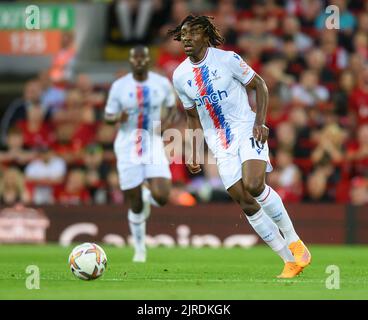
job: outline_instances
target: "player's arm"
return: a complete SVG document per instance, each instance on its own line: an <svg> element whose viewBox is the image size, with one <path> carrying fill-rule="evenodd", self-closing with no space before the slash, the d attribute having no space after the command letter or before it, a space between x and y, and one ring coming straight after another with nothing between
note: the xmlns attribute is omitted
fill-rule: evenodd
<svg viewBox="0 0 368 320"><path fill-rule="evenodd" d="M192 161L188 162L187 166L189 170L192 174L196 174L200 172L201 168L199 164L198 163L199 159L197 159L197 137L199 137L195 134L198 129L202 130L202 128L196 107L194 106L193 108L185 110L187 121L187 125L189 130L191 130L192 134L192 139L191 143L192 147Z"/></svg>
<svg viewBox="0 0 368 320"><path fill-rule="evenodd" d="M243 60L241 56L233 52L229 51L225 62L232 73L234 78L238 80L244 86L248 89L252 89L256 90L256 118L253 129L253 135L256 140L265 143L268 137L269 130L265 125L265 121L266 117L268 102L268 90L265 81Z"/></svg>
<svg viewBox="0 0 368 320"><path fill-rule="evenodd" d="M177 113L176 111L176 107L175 106L172 106L168 107L168 112L166 116L162 119L162 124L161 131L163 132L171 126L171 125L174 121L175 117Z"/></svg>
<svg viewBox="0 0 368 320"><path fill-rule="evenodd" d="M127 121L128 117L128 115L126 112L122 111L122 107L119 98L119 88L115 85L117 84L113 84L110 90L105 108L104 115L104 119L106 123L113 125L120 122L121 123Z"/></svg>
<svg viewBox="0 0 368 320"><path fill-rule="evenodd" d="M265 124L269 97L268 93L268 89L266 84L264 80L256 73L253 78L247 85L247 88L254 89L256 92L256 117L253 129L253 135L256 140L262 142L260 143L265 143L268 137L269 133L269 129Z"/></svg>
<svg viewBox="0 0 368 320"><path fill-rule="evenodd" d="M104 119L107 124L109 124L113 125L117 123L121 123L126 122L128 118L128 114L125 112L123 112L116 114L105 112L104 115Z"/></svg>
<svg viewBox="0 0 368 320"><path fill-rule="evenodd" d="M165 91L166 96L163 104L168 110L167 114L165 116L162 120L162 122L161 131L163 132L170 127L174 120L177 113L176 107L177 99L176 97L174 88L169 79L165 78L163 83L163 87Z"/></svg>

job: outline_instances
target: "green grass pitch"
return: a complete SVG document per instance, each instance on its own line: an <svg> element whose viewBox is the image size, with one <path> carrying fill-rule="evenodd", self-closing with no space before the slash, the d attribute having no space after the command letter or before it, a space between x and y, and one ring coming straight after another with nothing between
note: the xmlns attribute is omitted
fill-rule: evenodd
<svg viewBox="0 0 368 320"><path fill-rule="evenodd" d="M262 245L249 249L212 249L155 248L148 251L148 262L144 264L135 264L131 263L132 249L104 246L108 259L108 269L102 277L93 281L83 281L74 277L70 271L67 262L72 247L65 248L55 245L0 245L0 299L140 299L144 300L191 299L234 299L238 300L259 299L368 299L368 247L358 246L309 246L313 257L312 265L305 269L302 275L295 279L285 280L276 279L276 275L280 273L283 265L281 260L267 247ZM38 265L40 272L40 290L27 290L25 284L27 276L26 269L27 265ZM340 271L340 289L326 289L326 279L331 275L325 272L328 265L337 265Z"/></svg>

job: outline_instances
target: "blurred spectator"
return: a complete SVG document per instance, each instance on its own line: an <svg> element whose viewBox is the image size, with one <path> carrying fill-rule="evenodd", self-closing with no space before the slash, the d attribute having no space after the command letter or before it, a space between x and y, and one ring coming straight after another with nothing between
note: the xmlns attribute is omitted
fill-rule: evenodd
<svg viewBox="0 0 368 320"><path fill-rule="evenodd" d="M164 41L160 46L158 56L157 62L156 64L158 68L163 71L165 75L171 79L173 72L180 63L185 60L186 56L182 48L182 44L178 41L174 41L171 37L167 37Z"/></svg>
<svg viewBox="0 0 368 320"><path fill-rule="evenodd" d="M14 165L18 167L23 169L25 165L35 157L36 153L32 149L28 149L24 147L23 133L20 128L14 127L9 130L8 135L6 141L6 147L2 148L0 152L0 164L7 164Z"/></svg>
<svg viewBox="0 0 368 320"><path fill-rule="evenodd" d="M65 101L65 91L57 87L52 83L48 69L40 73L38 77L42 88L41 103L42 106L46 115L51 115L57 111L61 108Z"/></svg>
<svg viewBox="0 0 368 320"><path fill-rule="evenodd" d="M306 54L306 61L308 69L316 72L318 76L320 83L326 86L331 90L335 89L336 81L335 75L332 71L328 69L326 65L327 63L325 54L321 49L315 48L311 50Z"/></svg>
<svg viewBox="0 0 368 320"><path fill-rule="evenodd" d="M50 77L53 83L63 86L67 82L71 80L73 75L73 70L75 63L76 54L76 50L74 40L74 33L71 31L66 31L62 33L61 48L60 50L53 58L50 69Z"/></svg>
<svg viewBox="0 0 368 320"><path fill-rule="evenodd" d="M52 120L57 124L63 122L72 123L76 123L80 121L80 110L82 109L83 105L83 97L81 93L77 90L70 90L69 92L68 90L66 97L65 104L62 109L58 110L53 116Z"/></svg>
<svg viewBox="0 0 368 320"><path fill-rule="evenodd" d="M18 168L14 167L7 167L3 172L1 177L0 175L0 206L13 206L17 204L27 204L31 201L30 195L26 187L24 180L23 174Z"/></svg>
<svg viewBox="0 0 368 320"><path fill-rule="evenodd" d="M44 111L40 104L32 104L27 108L26 113L26 119L18 121L16 125L23 132L23 137L24 145L29 148L48 147L54 142L54 137L51 126L46 122L44 121L45 117Z"/></svg>
<svg viewBox="0 0 368 320"><path fill-rule="evenodd" d="M1 143L4 144L6 143L6 138L8 130L18 121L26 119L26 113L27 109L30 105L37 104L41 103L42 88L41 84L39 80L34 79L29 81L25 84L23 93L23 97L15 100L11 104L6 110L1 120L0 126L1 134Z"/></svg>
<svg viewBox="0 0 368 320"><path fill-rule="evenodd" d="M172 2L170 18L170 23L174 25L179 25L184 18L188 15L190 14L189 4L188 1L182 0L174 0L170 2Z"/></svg>
<svg viewBox="0 0 368 320"><path fill-rule="evenodd" d="M361 55L353 53L350 56L347 70L352 72L355 78L357 79L364 68L365 62Z"/></svg>
<svg viewBox="0 0 368 320"><path fill-rule="evenodd" d="M357 133L357 140L350 143L348 147L348 151L347 158L351 161L353 166L354 174L367 175L368 177L368 124L363 124L358 128Z"/></svg>
<svg viewBox="0 0 368 320"><path fill-rule="evenodd" d="M296 16L286 16L282 21L282 32L283 34L292 38L295 44L298 51L300 52L304 52L311 48L313 44L313 42L311 38L300 30L300 23Z"/></svg>
<svg viewBox="0 0 368 320"><path fill-rule="evenodd" d="M271 0L256 0L251 2L251 4L248 9L246 2L244 1L238 1L237 3L240 7L244 6L246 9L240 12L238 18L239 22L238 27L241 31L248 31L251 29L251 25L247 24L247 22L256 19L264 24L266 32L275 33L278 26L278 22L283 18L284 14L284 10L278 6L277 1Z"/></svg>
<svg viewBox="0 0 368 320"><path fill-rule="evenodd" d="M349 110L354 113L356 120L358 124L368 123L368 64L361 71L359 75L358 84L357 88L352 92L349 101Z"/></svg>
<svg viewBox="0 0 368 320"><path fill-rule="evenodd" d="M76 90L72 90L68 92L64 108L54 114L53 121L56 127L67 124L70 136L74 150L79 150L94 140L97 126L96 119L96 115L93 106L84 103L82 94Z"/></svg>
<svg viewBox="0 0 368 320"><path fill-rule="evenodd" d="M110 162L114 161L115 160L114 149L114 143L116 132L115 127L105 123L106 122L103 122L99 124L96 135L96 142L102 146L104 150L104 157L105 161Z"/></svg>
<svg viewBox="0 0 368 320"><path fill-rule="evenodd" d="M306 65L305 60L302 54L299 53L296 45L292 37L288 36L284 36L283 38L283 42L281 46L282 48L282 52L284 55L286 59L286 68L285 72L290 75L292 75L295 79L299 80L300 75L303 70L304 70Z"/></svg>
<svg viewBox="0 0 368 320"><path fill-rule="evenodd" d="M327 66L330 70L336 74L340 72L347 67L348 63L348 54L346 50L338 44L338 32L334 29L323 29L319 35L320 47L326 56L327 62Z"/></svg>
<svg viewBox="0 0 368 320"><path fill-rule="evenodd" d="M105 101L105 97L103 93L95 91L93 85L91 78L86 74L78 74L76 78L75 85L75 89L79 92L83 99L83 104L95 107L102 107Z"/></svg>
<svg viewBox="0 0 368 320"><path fill-rule="evenodd" d="M38 149L39 155L26 166L25 173L26 180L31 189L33 202L37 204L49 204L54 202L54 188L60 185L63 181L67 170L65 161L61 158L54 155L53 151L48 149Z"/></svg>
<svg viewBox="0 0 368 320"><path fill-rule="evenodd" d="M296 143L296 133L295 129L292 125L292 124L286 121L279 124L276 129L277 147L290 152L293 153Z"/></svg>
<svg viewBox="0 0 368 320"><path fill-rule="evenodd" d="M302 196L303 189L302 184L302 177L300 169L293 163L293 158L292 153L281 149L279 149L276 154L276 165L273 171L269 174L268 178L268 182L278 193L283 200L287 202L297 202L301 200Z"/></svg>
<svg viewBox="0 0 368 320"><path fill-rule="evenodd" d="M315 22L321 11L323 3L319 0L287 0L287 11L291 14L299 17L301 24L303 32L311 36L315 36L317 34L317 30L315 28Z"/></svg>
<svg viewBox="0 0 368 320"><path fill-rule="evenodd" d="M124 202L124 195L120 188L119 179L119 178L118 174L116 170L110 170L107 176L107 200L106 198L107 203L116 204L123 204Z"/></svg>
<svg viewBox="0 0 368 320"><path fill-rule="evenodd" d="M55 142L52 147L55 153L59 156L65 161L67 165L71 165L77 161L81 158L82 149L77 145L74 144L72 139L74 131L75 126L71 123L65 122L66 123L61 123L56 126L54 131L55 137Z"/></svg>
<svg viewBox="0 0 368 320"><path fill-rule="evenodd" d="M328 202L332 200L332 199L328 193L327 182L327 178L323 170L316 170L316 171L310 174L307 179L306 190L306 194L304 198L304 201L309 202Z"/></svg>
<svg viewBox="0 0 368 320"><path fill-rule="evenodd" d="M276 127L281 123L288 120L287 119L288 115L287 110L281 100L280 96L276 94L274 94L269 96L269 100L267 116L266 122L271 128L275 128ZM273 131L272 134L273 136Z"/></svg>
<svg viewBox="0 0 368 320"><path fill-rule="evenodd" d="M237 40L237 33L235 29L237 22L237 13L235 5L235 1L229 0L219 0L216 7L216 11L214 16L215 18L215 24L218 28L221 34L225 37L226 41L224 49L229 50L234 50Z"/></svg>
<svg viewBox="0 0 368 320"><path fill-rule="evenodd" d="M355 177L351 182L350 197L351 203L354 205L358 206L367 205L368 203L368 180L362 177Z"/></svg>
<svg viewBox="0 0 368 320"><path fill-rule="evenodd" d="M327 101L329 97L329 93L327 89L323 86L318 84L318 76L316 72L311 70L305 70L301 75L300 84L293 85L291 93L294 103L300 104L307 107L315 107L321 102Z"/></svg>
<svg viewBox="0 0 368 320"><path fill-rule="evenodd" d="M340 76L337 90L333 93L332 98L334 105L334 113L340 117L344 117L348 116L349 103L349 99L355 86L355 80L354 75L351 71L346 71Z"/></svg>
<svg viewBox="0 0 368 320"><path fill-rule="evenodd" d="M291 99L290 88L289 88L294 82L294 78L286 73L285 74L286 65L286 61L282 57L278 58L275 58L263 66L261 74L265 81L266 81L270 97L271 96L276 96L280 99L280 103L284 105L289 103Z"/></svg>
<svg viewBox="0 0 368 320"><path fill-rule="evenodd" d="M360 32L364 34L368 34L368 11L362 11L358 16L358 25L357 32Z"/></svg>
<svg viewBox="0 0 368 320"><path fill-rule="evenodd" d="M353 40L354 52L361 56L363 60L367 61L368 57L368 36L367 34L363 32L360 32L355 34Z"/></svg>
<svg viewBox="0 0 368 320"><path fill-rule="evenodd" d="M87 204L91 202L91 200L86 184L86 177L84 172L80 169L72 169L67 176L66 182L64 187L56 192L56 198L59 204L70 205Z"/></svg>
<svg viewBox="0 0 368 320"><path fill-rule="evenodd" d="M266 31L266 26L262 20L255 18L250 21L251 27L250 25L249 31L239 35L238 38L237 45L240 49L240 50L245 52L249 51L249 47L253 45L257 45L262 52L270 52L276 49L277 44L276 37Z"/></svg>
<svg viewBox="0 0 368 320"><path fill-rule="evenodd" d="M83 156L83 164L85 168L86 185L90 194L92 198L96 203L100 203L105 201L101 198L106 197L103 193L99 192L105 187L105 183L109 169L109 165L104 161L104 152L103 148L99 145L95 144L91 144L86 147Z"/></svg>
<svg viewBox="0 0 368 320"><path fill-rule="evenodd" d="M344 157L344 152L343 145L346 138L346 133L338 125L334 124L330 124L323 128L319 134L314 137L317 141L317 145L313 152L311 156L312 162L316 165L323 165L327 164L340 165Z"/></svg>

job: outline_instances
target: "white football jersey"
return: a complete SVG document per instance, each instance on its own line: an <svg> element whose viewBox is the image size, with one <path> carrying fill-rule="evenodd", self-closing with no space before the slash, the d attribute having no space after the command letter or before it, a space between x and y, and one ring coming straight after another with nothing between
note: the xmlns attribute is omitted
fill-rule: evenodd
<svg viewBox="0 0 368 320"><path fill-rule="evenodd" d="M173 81L174 87L180 98L185 109L197 108L201 124L203 129L207 144L216 157L221 153L236 153L238 143L236 143L245 122L255 121L255 114L251 109L245 87L253 78L255 74L254 70L237 54L231 51L226 51L210 47L208 48L204 57L200 62L194 63L188 58L181 63L174 72L173 77Z"/></svg>
<svg viewBox="0 0 368 320"><path fill-rule="evenodd" d="M140 82L135 80L132 73L125 75L112 83L104 113L117 115L124 111L128 114L128 120L121 124L115 143L120 147L128 147L133 144L137 144L137 152L142 153L142 148L144 148L144 133L140 139L138 136L140 131L144 130L151 135L157 133L153 125L161 120L161 108L165 106L169 108L175 106L176 102L175 92L170 82L167 78L160 75L154 72L149 72L147 80ZM137 134L137 141L132 141L133 136Z"/></svg>

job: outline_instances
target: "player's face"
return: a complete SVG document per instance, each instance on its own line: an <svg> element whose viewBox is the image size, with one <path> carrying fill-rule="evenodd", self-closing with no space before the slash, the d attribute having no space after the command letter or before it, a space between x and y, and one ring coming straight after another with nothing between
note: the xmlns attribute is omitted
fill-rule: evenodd
<svg viewBox="0 0 368 320"><path fill-rule="evenodd" d="M148 70L149 66L150 58L148 53L147 50L136 50L132 49L129 60L131 65L134 72L139 73L145 72Z"/></svg>
<svg viewBox="0 0 368 320"><path fill-rule="evenodd" d="M182 27L181 32L181 41L184 47L184 50L187 56L192 57L198 57L203 50L208 47L208 37L205 33L203 27L199 25L195 25L191 26L189 23L185 23Z"/></svg>

